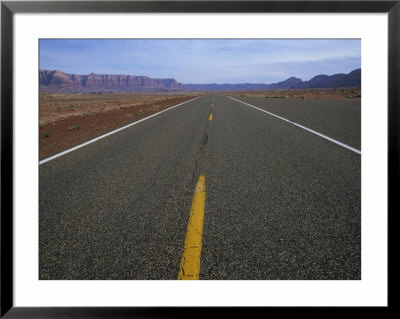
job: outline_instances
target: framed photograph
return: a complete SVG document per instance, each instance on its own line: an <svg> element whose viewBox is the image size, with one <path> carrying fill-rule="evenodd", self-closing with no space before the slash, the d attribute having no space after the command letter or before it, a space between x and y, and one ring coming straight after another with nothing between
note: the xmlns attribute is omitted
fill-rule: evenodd
<svg viewBox="0 0 400 319"><path fill-rule="evenodd" d="M389 282L389 215L398 209L399 145L400 1L1 1L1 318L82 318L183 317L210 312L223 316L228 306L243 314L256 309L265 312L276 309L289 311L331 307L346 307L390 309Z"/></svg>

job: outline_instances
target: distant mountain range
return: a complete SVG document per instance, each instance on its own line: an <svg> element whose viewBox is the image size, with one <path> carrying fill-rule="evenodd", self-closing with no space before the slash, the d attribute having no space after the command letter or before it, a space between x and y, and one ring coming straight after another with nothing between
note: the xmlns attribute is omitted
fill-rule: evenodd
<svg viewBox="0 0 400 319"><path fill-rule="evenodd" d="M328 88L351 87L361 87L361 69L356 69L347 74L341 73L328 76L329 75L318 75L307 81L303 81L299 78L291 77L284 81L270 84L253 84L249 83L241 84L185 84L184 87L189 90L223 91L230 90L249 90L282 89L293 89L316 88Z"/></svg>
<svg viewBox="0 0 400 319"><path fill-rule="evenodd" d="M88 75L69 74L56 70L52 71L48 70L39 70L39 86L41 92L143 92L167 92L198 91L223 91L246 90L283 89L325 88L356 87L361 87L361 69L356 69L347 74L342 73L331 75L318 75L307 81L303 81L299 78L291 77L284 81L270 84L254 84L250 83L238 84L183 84L178 82L174 79L162 79L152 78L145 76L121 75L97 74L92 73Z"/></svg>
<svg viewBox="0 0 400 319"><path fill-rule="evenodd" d="M41 92L111 92L116 91L141 92L145 91L152 92L159 92L180 91L184 90L184 86L176 81L175 79L157 79L144 76L122 75L97 74L91 73L87 75L68 74L57 70L52 71L48 70L39 70L39 86Z"/></svg>
<svg viewBox="0 0 400 319"><path fill-rule="evenodd" d="M326 75L318 75L314 77L308 81L303 81L298 78L292 77L282 82L275 83L268 86L268 88L273 89L278 89L301 88L326 88L349 87L361 87L361 69L356 69L347 74L342 73L336 74L330 76Z"/></svg>

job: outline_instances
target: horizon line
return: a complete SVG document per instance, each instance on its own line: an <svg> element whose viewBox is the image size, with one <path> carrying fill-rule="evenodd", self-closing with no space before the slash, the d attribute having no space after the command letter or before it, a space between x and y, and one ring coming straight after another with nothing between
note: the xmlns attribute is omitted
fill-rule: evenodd
<svg viewBox="0 0 400 319"><path fill-rule="evenodd" d="M51 70L47 69L39 69L39 71L48 71L53 72L57 71L65 74L72 75L87 76L91 74L98 75L104 75L125 76L146 77L151 79L168 80L175 80L177 83L185 85L237 85L242 84L265 85L269 85L286 81L287 80L293 78L299 79L304 82L308 81L310 80L303 81L303 79L295 76L292 76L280 81L271 83L255 82L245 82L227 83L229 82L221 83L212 82L206 83L186 83L180 82L175 78L168 78L152 77L145 75L122 74L104 73L98 73L92 72L87 74L69 73L62 71L58 69ZM349 74L354 71L361 70L361 67L352 70L347 73L341 73L325 74L321 73L313 76L311 79L317 76L323 75L330 76L341 74Z"/></svg>

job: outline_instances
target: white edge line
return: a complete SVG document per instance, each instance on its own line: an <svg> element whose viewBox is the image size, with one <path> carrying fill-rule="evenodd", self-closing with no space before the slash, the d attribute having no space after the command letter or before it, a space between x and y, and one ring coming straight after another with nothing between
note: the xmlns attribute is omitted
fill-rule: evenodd
<svg viewBox="0 0 400 319"><path fill-rule="evenodd" d="M323 138L338 145L343 147L360 155L361 155L361 151L357 149L343 143L327 136L308 128L294 122L282 117L262 109L245 102L239 100L232 97L228 96L230 98L241 103L245 104L258 110L263 112L280 119L292 124L303 129Z"/></svg>
<svg viewBox="0 0 400 319"><path fill-rule="evenodd" d="M146 120L162 113L167 111L184 104L195 100L202 96L198 96L198 97L192 99L173 106L144 118L112 131L104 134L88 141L71 148L59 153L47 158L40 161L39 160L39 165L43 164L54 159L59 157L90 144L95 142L108 136L118 132Z"/></svg>

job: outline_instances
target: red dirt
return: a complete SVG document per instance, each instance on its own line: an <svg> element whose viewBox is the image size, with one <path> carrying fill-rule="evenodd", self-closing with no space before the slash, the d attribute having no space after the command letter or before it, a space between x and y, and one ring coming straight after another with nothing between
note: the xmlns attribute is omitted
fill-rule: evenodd
<svg viewBox="0 0 400 319"><path fill-rule="evenodd" d="M43 159L108 132L158 112L172 106L191 99L196 96L192 95L190 96L168 97L162 99L158 98L159 101L145 104L139 104L131 106L127 106L120 103L115 107L104 108L91 112L82 112L82 108L70 116L64 114L70 110L65 111L61 111L61 115L53 116L50 120L48 115L57 113L49 111L48 105L41 100L40 105L40 120L41 124L39 128L39 158ZM85 107L90 104L89 100L85 100Z"/></svg>

